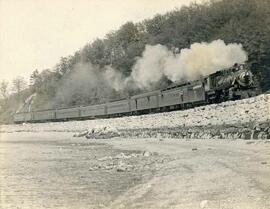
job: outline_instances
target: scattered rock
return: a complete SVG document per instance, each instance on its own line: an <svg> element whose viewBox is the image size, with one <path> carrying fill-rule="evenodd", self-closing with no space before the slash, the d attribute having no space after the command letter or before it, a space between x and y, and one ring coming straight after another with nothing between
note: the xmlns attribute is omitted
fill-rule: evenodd
<svg viewBox="0 0 270 209"><path fill-rule="evenodd" d="M74 137L82 137L87 135L88 133L88 131L82 131L84 132L76 133L72 136Z"/></svg>
<svg viewBox="0 0 270 209"><path fill-rule="evenodd" d="M250 141L246 142L246 144L252 144L256 142L253 141Z"/></svg>
<svg viewBox="0 0 270 209"><path fill-rule="evenodd" d="M116 159L128 159L132 157L131 155L126 155L123 153L121 153L115 156Z"/></svg>
<svg viewBox="0 0 270 209"><path fill-rule="evenodd" d="M207 200L203 200L202 202L201 200L200 207L201 208L203 209L207 207L208 203L208 201Z"/></svg>
<svg viewBox="0 0 270 209"><path fill-rule="evenodd" d="M143 154L144 157L148 157L152 155L151 154L149 151L144 151Z"/></svg>
<svg viewBox="0 0 270 209"><path fill-rule="evenodd" d="M264 165L268 163L264 161L265 162L261 162L262 165Z"/></svg>
<svg viewBox="0 0 270 209"><path fill-rule="evenodd" d="M126 168L122 167L119 167L115 170L118 172L122 172L126 171Z"/></svg>
<svg viewBox="0 0 270 209"><path fill-rule="evenodd" d="M97 160L101 161L111 160L114 159L110 156L106 156Z"/></svg>
<svg viewBox="0 0 270 209"><path fill-rule="evenodd" d="M110 138L119 137L120 135L119 131L115 128L107 126L103 126L99 127L96 127L89 130L85 136L88 139L103 139Z"/></svg>
<svg viewBox="0 0 270 209"><path fill-rule="evenodd" d="M93 171L98 170L94 167L90 167L89 170L89 171Z"/></svg>
<svg viewBox="0 0 270 209"><path fill-rule="evenodd" d="M126 164L121 161L119 161L119 162L116 169L117 172L122 172L127 171L130 166Z"/></svg>
<svg viewBox="0 0 270 209"><path fill-rule="evenodd" d="M192 148L192 152L193 151L199 150L196 148Z"/></svg>

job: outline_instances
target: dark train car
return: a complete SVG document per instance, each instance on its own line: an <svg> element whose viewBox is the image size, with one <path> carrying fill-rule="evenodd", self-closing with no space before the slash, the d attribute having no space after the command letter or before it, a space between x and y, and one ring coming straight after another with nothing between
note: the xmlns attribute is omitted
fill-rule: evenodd
<svg viewBox="0 0 270 209"><path fill-rule="evenodd" d="M160 107L167 107L179 105L177 106L183 105L188 103L193 104L201 103L205 101L206 97L205 92L204 85L203 81L199 80L191 83L189 83L178 85L162 90L160 96L159 94Z"/></svg>
<svg viewBox="0 0 270 209"><path fill-rule="evenodd" d="M45 110L43 111L39 111L33 112L33 116L32 121L46 121L55 120L56 118L56 114L55 110Z"/></svg>
<svg viewBox="0 0 270 209"><path fill-rule="evenodd" d="M83 118L86 117L93 118L99 116L103 116L107 115L107 108L105 104L99 104L101 105L96 105L90 106L80 107L81 114L79 115Z"/></svg>
<svg viewBox="0 0 270 209"><path fill-rule="evenodd" d="M125 99L121 100L110 102L106 104L107 110L107 115L119 115L127 113L131 112L130 111L130 103L128 99Z"/></svg>
<svg viewBox="0 0 270 209"><path fill-rule="evenodd" d="M194 104L201 103L206 101L206 96L205 91L204 84L202 81L198 81L193 83L189 86L183 91L183 98L184 102L182 103L190 103Z"/></svg>
<svg viewBox="0 0 270 209"><path fill-rule="evenodd" d="M174 88L176 89L164 90L166 91L161 91L161 94L159 95L160 107L168 107L174 105L180 104L182 102L183 88Z"/></svg>
<svg viewBox="0 0 270 209"><path fill-rule="evenodd" d="M72 108L60 109L56 110L56 115L55 119L57 120L64 119L69 119L80 118L80 109L79 107L76 107Z"/></svg>
<svg viewBox="0 0 270 209"><path fill-rule="evenodd" d="M159 107L159 97L160 91L155 91L147 93L138 95L131 97L130 102L131 110L132 112L144 110L148 110L154 109Z"/></svg>
<svg viewBox="0 0 270 209"><path fill-rule="evenodd" d="M19 123L24 122L24 113L15 113L13 117L13 120L15 123Z"/></svg>
<svg viewBox="0 0 270 209"><path fill-rule="evenodd" d="M13 121L16 123L21 123L25 122L33 120L32 119L32 113L28 112L29 113L24 112L22 113L16 113L13 118Z"/></svg>

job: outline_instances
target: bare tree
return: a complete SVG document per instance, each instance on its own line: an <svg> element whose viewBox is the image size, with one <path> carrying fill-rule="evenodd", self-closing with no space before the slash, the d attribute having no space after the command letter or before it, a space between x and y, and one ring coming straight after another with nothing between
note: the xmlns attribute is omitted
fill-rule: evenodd
<svg viewBox="0 0 270 209"><path fill-rule="evenodd" d="M3 102L2 105L5 106L6 106L9 94L8 86L8 82L4 80L2 80L0 84L0 100L1 98Z"/></svg>
<svg viewBox="0 0 270 209"><path fill-rule="evenodd" d="M24 78L20 76L16 77L14 80L13 78L13 83L12 81L13 85L12 90L17 94L17 98L19 101L21 97L21 93L27 86L27 84Z"/></svg>
<svg viewBox="0 0 270 209"><path fill-rule="evenodd" d="M8 85L9 85L7 81L3 80L2 80L0 84L0 94L3 99L7 98L9 93L8 89Z"/></svg>

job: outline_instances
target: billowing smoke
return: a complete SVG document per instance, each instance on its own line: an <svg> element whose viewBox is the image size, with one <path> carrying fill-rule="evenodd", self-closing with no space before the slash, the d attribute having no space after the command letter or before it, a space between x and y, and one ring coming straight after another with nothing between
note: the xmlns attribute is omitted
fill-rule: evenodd
<svg viewBox="0 0 270 209"><path fill-rule="evenodd" d="M117 91L119 91L123 90L126 86L126 80L121 73L117 71L110 66L105 66L105 70L104 75L103 73L105 79L109 84L111 87Z"/></svg>
<svg viewBox="0 0 270 209"><path fill-rule="evenodd" d="M149 88L164 76L174 82L184 80L192 80L200 78L201 76L205 76L215 72L221 69L227 68L232 66L236 63L244 63L247 59L247 54L243 49L241 44L230 44L226 45L223 40L216 40L210 43L204 43L206 42L192 44L190 48L181 50L179 54L175 54L166 47L167 46L157 45L153 46L147 45L143 53L142 57L138 58L132 70L131 77L139 88Z"/></svg>
<svg viewBox="0 0 270 209"><path fill-rule="evenodd" d="M140 88L151 87L149 86L153 85L161 79L165 72L166 68L166 62L167 62L169 58L173 57L173 53L168 50L167 47L161 45L149 46L151 45L146 45L145 51L143 53L142 57L138 58L135 64L132 69L131 78L135 81L136 85Z"/></svg>
<svg viewBox="0 0 270 209"><path fill-rule="evenodd" d="M103 72L97 67L89 63L78 63L71 72L66 74L62 80L56 93L56 101L58 106L74 106L78 104L93 104L97 103L106 102L106 99L110 97L111 89L110 85L108 83L104 78Z"/></svg>
<svg viewBox="0 0 270 209"><path fill-rule="evenodd" d="M118 93L124 94L139 89L153 89L165 84L162 82L169 80L173 82L198 79L202 76L205 76L218 70L230 67L237 63L244 63L247 59L247 54L243 49L241 44L230 44L226 45L223 40L217 40L210 43L193 43L190 48L181 50L180 53L175 53L166 47L158 44L153 46L147 45L141 57L138 57L134 65L130 76L126 77L118 71L110 66L106 66L102 69L89 63L78 63L73 70L66 74L56 93L57 103L61 105L92 104L106 102L108 98L112 98L117 97Z"/></svg>

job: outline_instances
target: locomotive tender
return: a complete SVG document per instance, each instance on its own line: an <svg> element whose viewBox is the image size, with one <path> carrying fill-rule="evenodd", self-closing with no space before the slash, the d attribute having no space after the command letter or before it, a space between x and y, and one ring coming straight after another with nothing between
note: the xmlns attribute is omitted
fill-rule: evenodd
<svg viewBox="0 0 270 209"><path fill-rule="evenodd" d="M113 117L127 115L146 114L146 113L185 109L197 106L231 100L240 99L252 96L254 86L253 83L253 76L250 70L243 64L235 64L233 67L219 71L201 79L190 82L175 84L163 89L137 95L124 99L104 104L69 108L53 110L47 110L31 112L21 112L14 115L14 123L33 122L60 121L68 120L102 118Z"/></svg>

